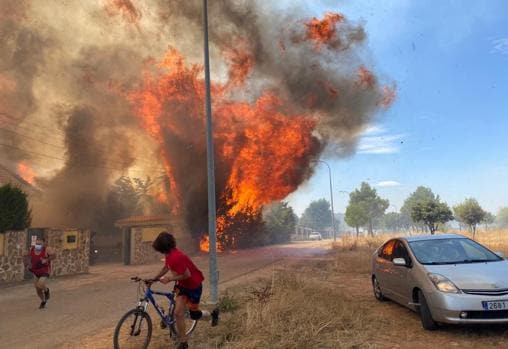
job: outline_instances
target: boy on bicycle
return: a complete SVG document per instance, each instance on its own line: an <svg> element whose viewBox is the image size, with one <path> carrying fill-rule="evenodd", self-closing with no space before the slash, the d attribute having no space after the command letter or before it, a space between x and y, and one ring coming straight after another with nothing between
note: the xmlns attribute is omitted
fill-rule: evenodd
<svg viewBox="0 0 508 349"><path fill-rule="evenodd" d="M185 313L188 310L192 320L207 320L211 319L212 326L217 326L219 318L219 312L218 307L211 312L199 310L199 305L202 292L202 284L204 277L202 273L191 260L188 256L176 248L176 241L172 234L164 231L159 234L152 246L155 250L165 255L165 263L162 269L154 279L166 284L176 280L175 290L176 296L175 318L180 342L179 349L186 349L188 348L185 324ZM169 271L172 271L172 276L165 276Z"/></svg>

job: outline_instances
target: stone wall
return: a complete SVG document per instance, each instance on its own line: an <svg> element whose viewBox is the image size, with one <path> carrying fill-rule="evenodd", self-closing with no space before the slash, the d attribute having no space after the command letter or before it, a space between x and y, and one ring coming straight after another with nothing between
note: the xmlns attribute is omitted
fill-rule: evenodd
<svg viewBox="0 0 508 349"><path fill-rule="evenodd" d="M131 228L131 253L130 264L136 265L137 264L148 264L157 262L164 258L163 255L155 251L152 247L152 241L147 242L142 239L143 228L139 227ZM161 227L161 231L166 229L165 227Z"/></svg>
<svg viewBox="0 0 508 349"><path fill-rule="evenodd" d="M86 230L73 230L77 236L77 247L71 249L67 248L65 242L65 233L70 231L66 230L49 229L45 231L46 243L49 246L54 250L56 257L52 262L52 268L51 275L56 276L69 275L73 274L88 273L89 269L90 239L90 231Z"/></svg>
<svg viewBox="0 0 508 349"><path fill-rule="evenodd" d="M13 231L4 233L4 249L0 255L0 284L4 282L20 281L24 279L24 265L23 256L25 251L26 241L26 231L11 232Z"/></svg>

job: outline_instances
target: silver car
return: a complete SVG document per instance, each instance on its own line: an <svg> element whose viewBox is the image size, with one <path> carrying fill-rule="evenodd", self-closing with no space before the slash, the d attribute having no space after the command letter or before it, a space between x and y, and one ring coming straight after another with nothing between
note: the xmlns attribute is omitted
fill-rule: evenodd
<svg viewBox="0 0 508 349"><path fill-rule="evenodd" d="M380 302L388 298L419 313L423 327L428 330L436 330L439 323L463 324L498 323L508 323L508 262L503 257L502 253L495 253L480 244L461 235L447 234L396 238L388 241L376 250L372 258L372 283L375 296Z"/></svg>
<svg viewBox="0 0 508 349"><path fill-rule="evenodd" d="M313 232L309 234L309 240L313 241L318 240L322 240L322 235L318 232Z"/></svg>

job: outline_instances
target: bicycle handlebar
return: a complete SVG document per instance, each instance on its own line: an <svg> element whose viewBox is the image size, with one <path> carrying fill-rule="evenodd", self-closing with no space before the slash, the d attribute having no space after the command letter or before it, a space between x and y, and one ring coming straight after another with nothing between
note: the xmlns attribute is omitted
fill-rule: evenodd
<svg viewBox="0 0 508 349"><path fill-rule="evenodd" d="M131 277L130 279L134 282L144 282L146 284L151 284L159 281L160 280L150 279L143 279L136 276L137 277Z"/></svg>

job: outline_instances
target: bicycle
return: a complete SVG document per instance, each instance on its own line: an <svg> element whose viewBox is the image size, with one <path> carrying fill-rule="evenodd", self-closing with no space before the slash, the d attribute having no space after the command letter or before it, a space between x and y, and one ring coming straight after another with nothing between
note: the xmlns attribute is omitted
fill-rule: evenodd
<svg viewBox="0 0 508 349"><path fill-rule="evenodd" d="M170 333L170 337L178 337L174 313L176 304L174 291L170 292L155 291L151 289L152 284L157 280L146 279L142 279L138 277L131 277L131 280L138 283L138 294L139 302L135 308L127 312L119 321L115 329L114 336L114 349L135 348L144 349L148 348L152 334L152 320L147 310L150 303L152 305L161 319L161 328L168 328ZM169 302L168 312L165 312L162 306L157 303L155 297L156 295L161 296L165 296ZM188 335L193 332L197 324L197 320L192 320L187 313L186 320L188 321L186 335ZM125 328L128 339L121 343L121 337ZM146 336L142 334L146 330ZM144 296L140 297L141 293Z"/></svg>

